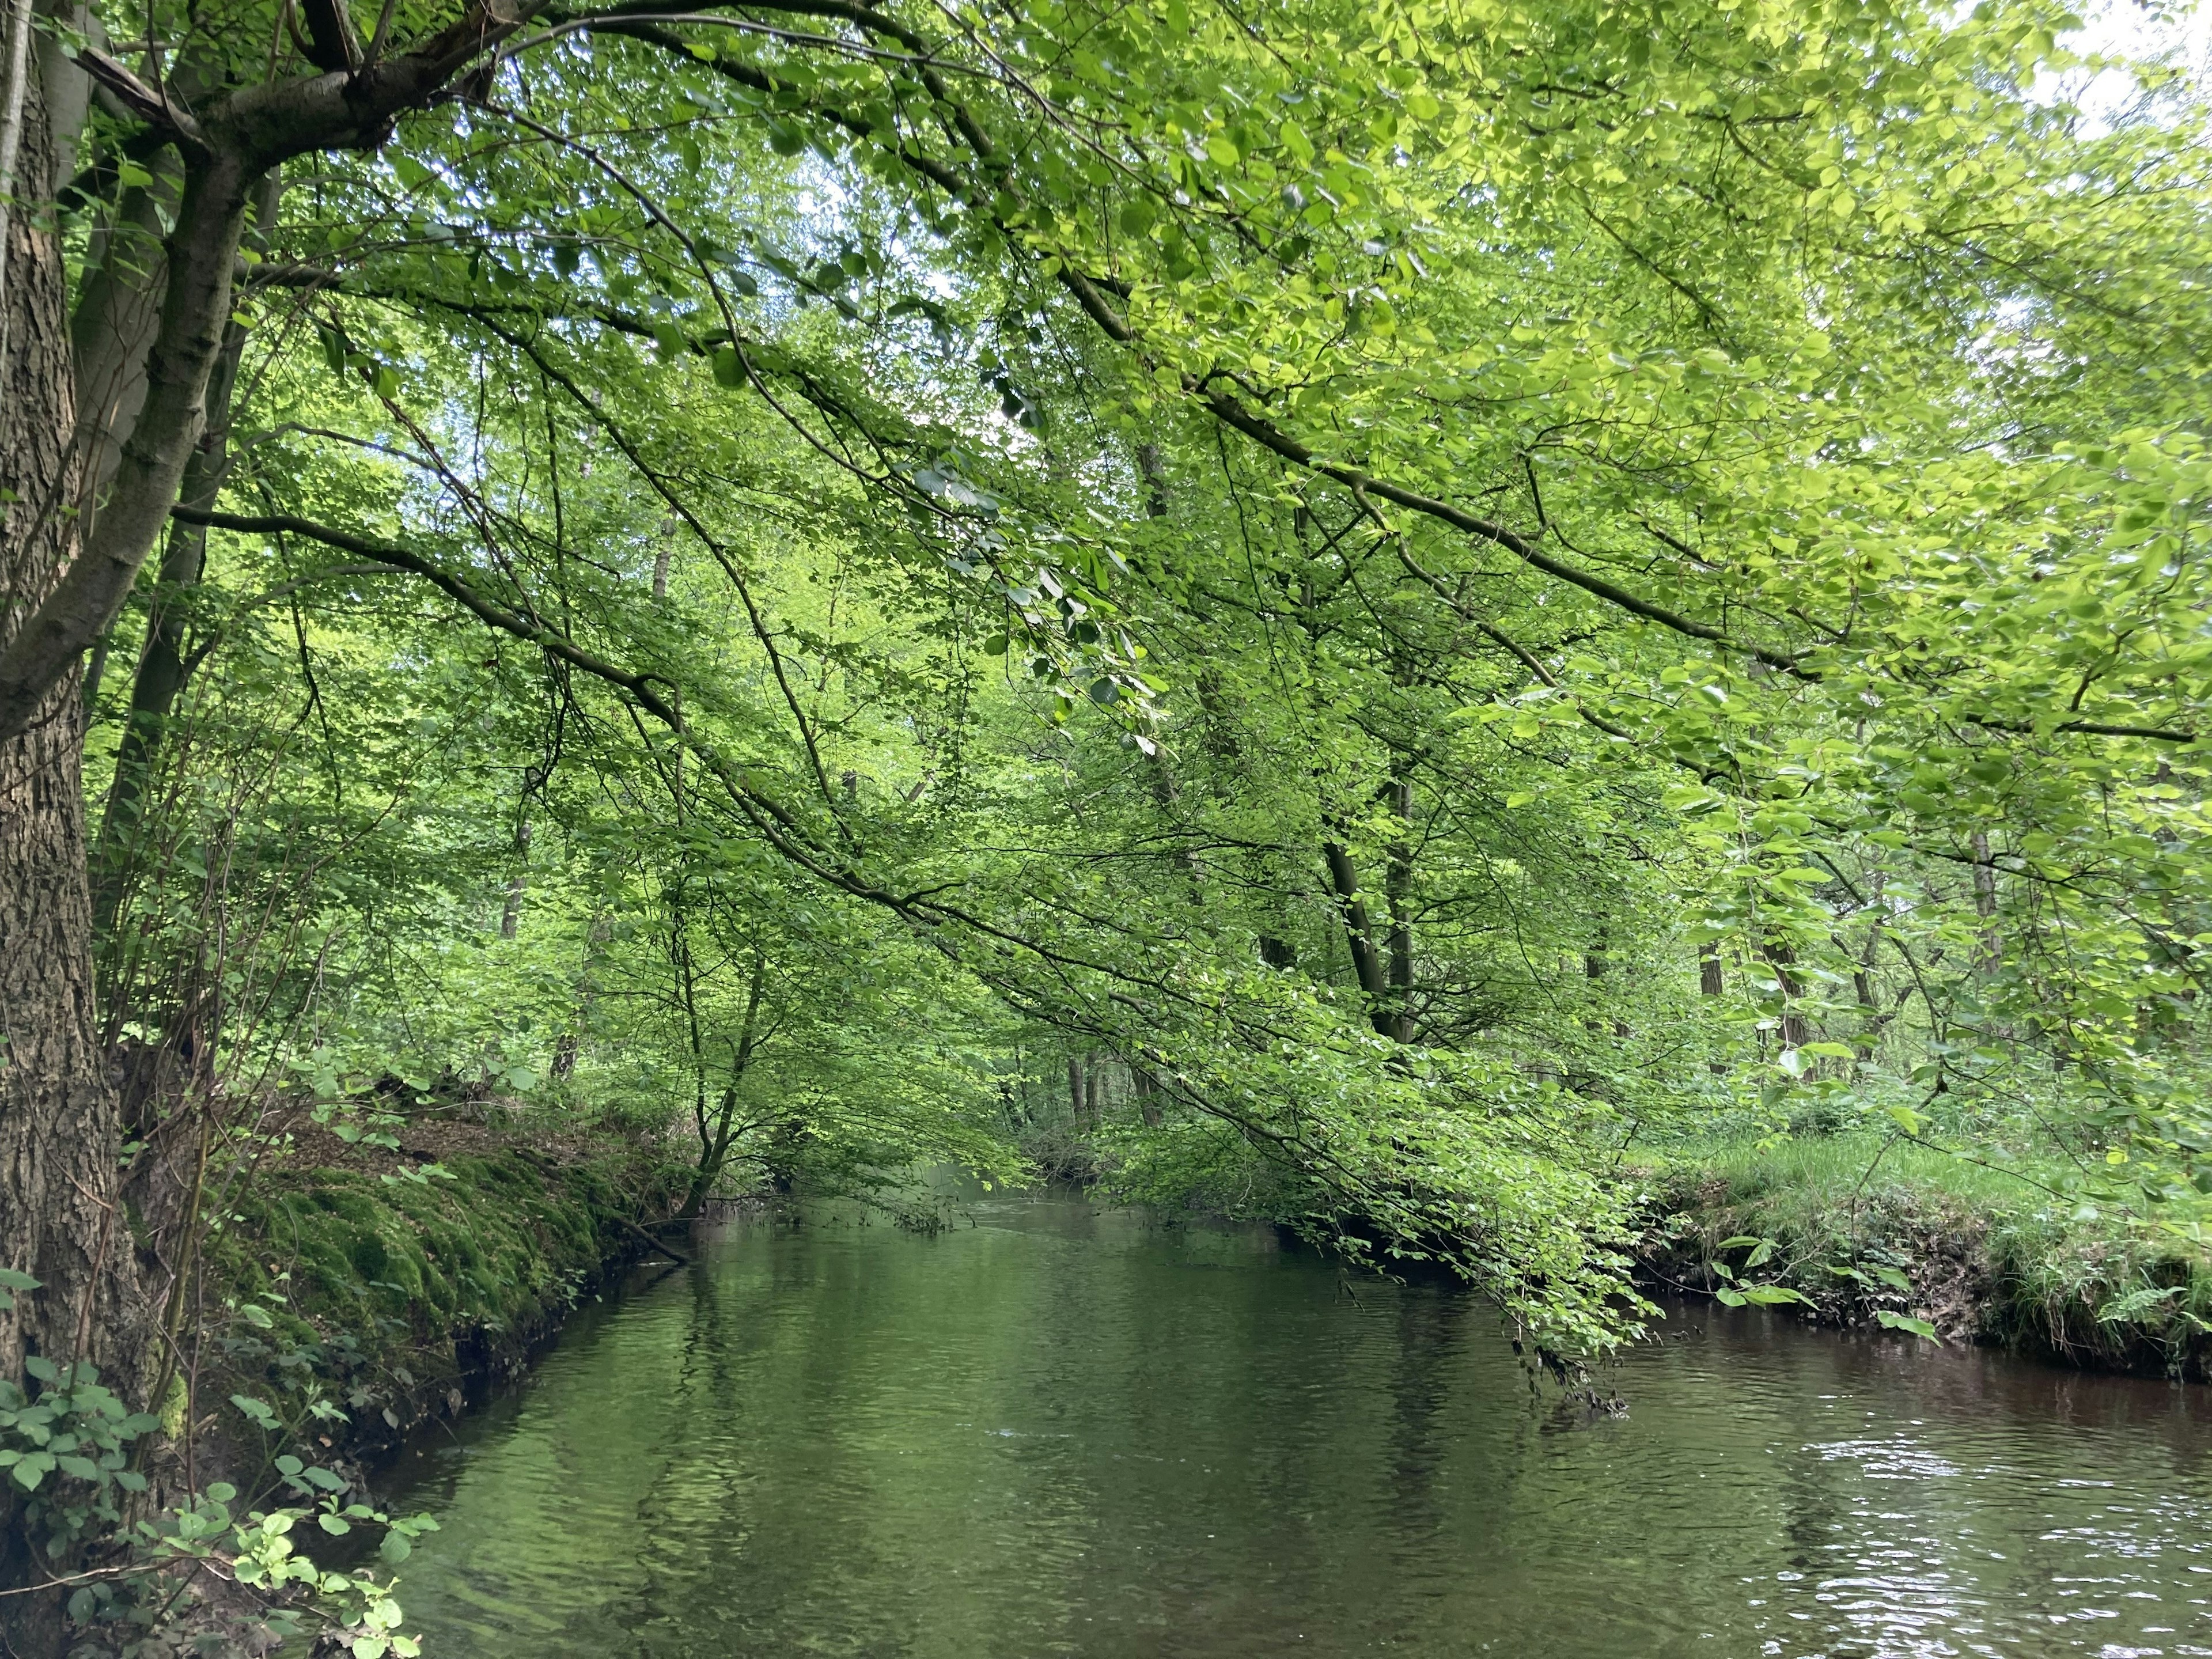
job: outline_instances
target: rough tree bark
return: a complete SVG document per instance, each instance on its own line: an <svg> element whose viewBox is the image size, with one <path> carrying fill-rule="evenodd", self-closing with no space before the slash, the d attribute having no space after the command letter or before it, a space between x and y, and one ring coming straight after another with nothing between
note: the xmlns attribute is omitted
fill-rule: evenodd
<svg viewBox="0 0 2212 1659"><path fill-rule="evenodd" d="M20 1376L26 1355L91 1361L128 1389L148 1355L131 1237L116 1209L118 1124L114 1095L98 1044L80 761L83 715L73 667L45 689L22 731L0 741L0 1263L40 1281L0 1316L0 1376ZM0 653L56 587L75 547L74 379L62 247L50 218L33 211L10 215L4 246L6 349L0 368ZM39 76L27 74L15 173L19 201L51 199L55 145ZM0 1643L26 1656L59 1653L64 1633L58 1595L0 1597ZM0 1586L40 1583L49 1568L0 1495Z"/></svg>

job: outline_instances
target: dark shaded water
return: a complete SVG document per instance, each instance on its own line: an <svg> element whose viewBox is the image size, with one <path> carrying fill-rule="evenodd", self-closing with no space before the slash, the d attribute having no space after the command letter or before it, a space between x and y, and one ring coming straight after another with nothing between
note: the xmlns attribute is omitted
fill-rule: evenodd
<svg viewBox="0 0 2212 1659"><path fill-rule="evenodd" d="M1668 1340L1630 1355L1615 1378L1631 1415L1593 1421L1534 1402L1490 1310L1448 1287L1378 1284L1254 1232L1167 1227L1073 1200L978 1200L971 1225L933 1239L831 1219L736 1224L680 1269L579 1318L522 1390L413 1453L398 1473L398 1503L441 1518L405 1571L401 1598L432 1659L841 1656L886 1659L1026 1659L1030 1656L1516 1655L1516 1659L1636 1659L1639 1656L2212 1655L2212 1413L2201 1389L2075 1375L1889 1338L1834 1338L1753 1313L1677 1310Z"/></svg>

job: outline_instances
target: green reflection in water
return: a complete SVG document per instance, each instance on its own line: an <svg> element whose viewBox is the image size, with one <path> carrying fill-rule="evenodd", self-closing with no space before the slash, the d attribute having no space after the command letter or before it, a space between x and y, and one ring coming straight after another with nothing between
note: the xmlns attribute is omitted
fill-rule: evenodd
<svg viewBox="0 0 2212 1659"><path fill-rule="evenodd" d="M640 1277L629 1295L578 1320L525 1389L414 1452L394 1474L401 1504L441 1517L404 1572L402 1599L434 1659L824 1655L915 1659L1312 1654L1589 1656L2212 1654L2212 1487L2199 1390L2076 1376L1981 1355L1808 1334L1758 1316L1683 1310L1668 1340L1631 1355L1615 1377L1632 1414L1595 1420L1534 1401L1492 1314L1446 1285L1390 1286L1278 1246L1269 1232L1162 1226L1068 1200L975 1201L968 1226L930 1240L834 1215L732 1225L688 1269Z"/></svg>

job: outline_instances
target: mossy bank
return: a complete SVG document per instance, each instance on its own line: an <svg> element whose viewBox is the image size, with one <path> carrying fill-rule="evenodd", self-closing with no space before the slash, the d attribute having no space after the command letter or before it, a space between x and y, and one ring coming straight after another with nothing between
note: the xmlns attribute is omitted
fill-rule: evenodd
<svg viewBox="0 0 2212 1659"><path fill-rule="evenodd" d="M214 1437L250 1452L256 1438L361 1456L372 1454L429 1416L460 1411L475 1385L517 1370L582 1296L651 1248L645 1230L680 1201L683 1174L652 1143L611 1132L522 1139L464 1124L410 1129L398 1148L349 1145L323 1133L305 1136L213 1218L204 1249L199 1411Z"/></svg>

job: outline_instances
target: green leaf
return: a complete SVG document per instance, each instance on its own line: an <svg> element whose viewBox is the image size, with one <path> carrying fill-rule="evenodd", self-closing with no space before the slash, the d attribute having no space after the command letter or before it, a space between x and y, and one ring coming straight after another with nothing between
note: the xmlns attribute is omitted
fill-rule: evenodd
<svg viewBox="0 0 2212 1659"><path fill-rule="evenodd" d="M1743 1291L1746 1300L1755 1305L1768 1306L1795 1303L1809 1304L1809 1298L1794 1289L1777 1285L1763 1285L1746 1287Z"/></svg>
<svg viewBox="0 0 2212 1659"><path fill-rule="evenodd" d="M1940 1343L1941 1340L1933 1324L1927 1320L1885 1310L1876 1311L1875 1317L1879 1324L1885 1328L1908 1333L1925 1340Z"/></svg>
<svg viewBox="0 0 2212 1659"><path fill-rule="evenodd" d="M15 1464L11 1471L12 1477L18 1485L27 1491L36 1489L46 1474L55 1467L55 1460L52 1454L42 1451L34 1451L22 1455Z"/></svg>
<svg viewBox="0 0 2212 1659"><path fill-rule="evenodd" d="M391 1531L385 1536L379 1548L379 1557L389 1565L397 1566L409 1559L412 1550L411 1541L405 1534L398 1531Z"/></svg>

